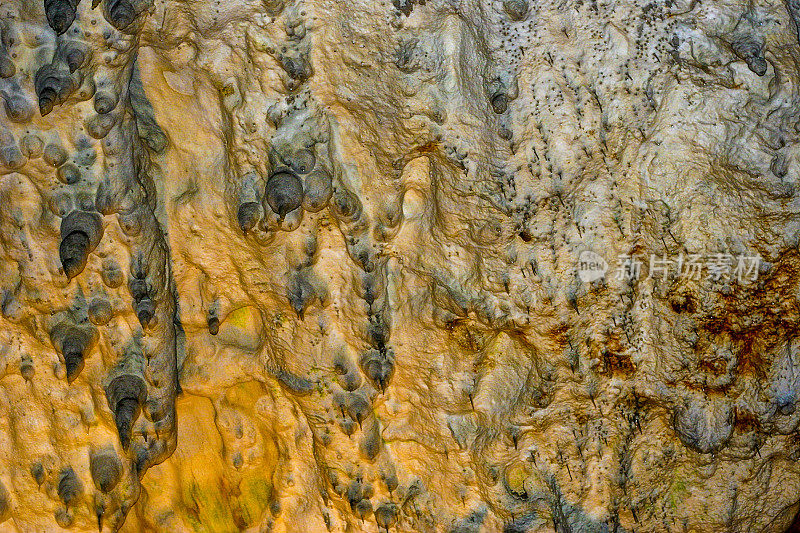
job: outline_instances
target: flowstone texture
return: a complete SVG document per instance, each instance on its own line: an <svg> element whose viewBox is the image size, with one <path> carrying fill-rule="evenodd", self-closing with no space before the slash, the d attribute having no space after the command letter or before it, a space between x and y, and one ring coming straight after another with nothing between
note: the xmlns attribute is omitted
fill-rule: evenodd
<svg viewBox="0 0 800 533"><path fill-rule="evenodd" d="M0 532L554 532L789 532L800 508L800 187L800 3L796 0L299 0L0 0L0 451Z"/></svg>

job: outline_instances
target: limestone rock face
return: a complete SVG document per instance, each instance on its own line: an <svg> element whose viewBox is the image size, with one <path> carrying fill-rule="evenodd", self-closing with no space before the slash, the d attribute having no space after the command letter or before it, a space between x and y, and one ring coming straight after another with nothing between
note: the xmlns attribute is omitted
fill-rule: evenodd
<svg viewBox="0 0 800 533"><path fill-rule="evenodd" d="M800 4L795 0L356 0L0 0L0 518L0 531L307 532L338 531L479 532L785 532L800 510L800 189Z"/></svg>

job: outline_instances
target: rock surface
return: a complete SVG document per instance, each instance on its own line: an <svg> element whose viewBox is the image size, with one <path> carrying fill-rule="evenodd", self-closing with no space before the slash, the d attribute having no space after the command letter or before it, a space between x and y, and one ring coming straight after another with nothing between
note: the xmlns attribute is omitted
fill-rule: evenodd
<svg viewBox="0 0 800 533"><path fill-rule="evenodd" d="M786 532L800 508L800 254L800 82L799 3L795 0L397 0L344 2L331 0L11 0L0 3L0 356L0 531L180 531L711 532Z"/></svg>

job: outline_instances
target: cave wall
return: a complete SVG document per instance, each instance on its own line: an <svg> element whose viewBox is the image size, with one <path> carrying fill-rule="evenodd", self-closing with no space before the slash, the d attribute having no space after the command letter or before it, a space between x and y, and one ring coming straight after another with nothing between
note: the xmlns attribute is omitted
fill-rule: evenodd
<svg viewBox="0 0 800 533"><path fill-rule="evenodd" d="M800 395L799 284L800 50L796 0L409 0L344 2L331 0L1 0L0 5L0 357L0 531L284 531L608 532L612 531L785 532L800 508Z"/></svg>

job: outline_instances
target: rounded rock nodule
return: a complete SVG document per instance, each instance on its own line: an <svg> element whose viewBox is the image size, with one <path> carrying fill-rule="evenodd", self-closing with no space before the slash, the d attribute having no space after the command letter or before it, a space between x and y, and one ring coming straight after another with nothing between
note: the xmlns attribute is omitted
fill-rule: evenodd
<svg viewBox="0 0 800 533"><path fill-rule="evenodd" d="M265 194L266 200L271 209L278 215L282 217L301 206L303 198L303 189L302 182L296 174L286 171L279 171L271 176L267 182Z"/></svg>

